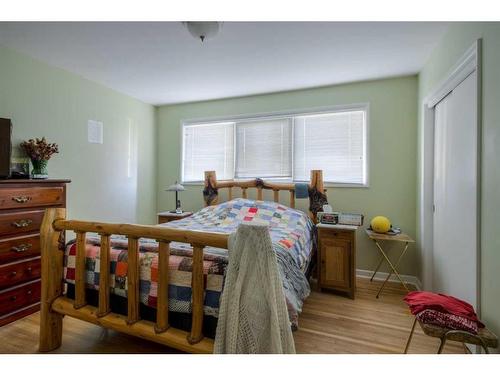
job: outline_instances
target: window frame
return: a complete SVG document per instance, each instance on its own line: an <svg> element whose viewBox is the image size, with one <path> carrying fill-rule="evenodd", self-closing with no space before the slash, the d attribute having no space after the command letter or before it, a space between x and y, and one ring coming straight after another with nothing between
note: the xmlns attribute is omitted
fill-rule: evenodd
<svg viewBox="0 0 500 375"><path fill-rule="evenodd" d="M364 154L364 183L346 183L327 181L323 181L326 187L370 188L370 103L362 103L317 107L294 110L268 112L247 114L233 115L204 118L181 119L180 124L180 140L181 144L180 151L180 180L182 184L199 186L204 184L204 180L196 181L184 181L184 128L191 125L225 123L234 123L235 128L238 121L253 121L291 118L292 130L291 158L293 164L295 156L294 149L295 145L294 134L294 117L298 116L302 116L355 111L365 111L365 120L363 144ZM292 179L282 178L266 179L270 181L289 182L309 182L294 179L292 163ZM236 128L234 134L234 162L236 165ZM241 179L233 178L236 180L247 180L248 178Z"/></svg>

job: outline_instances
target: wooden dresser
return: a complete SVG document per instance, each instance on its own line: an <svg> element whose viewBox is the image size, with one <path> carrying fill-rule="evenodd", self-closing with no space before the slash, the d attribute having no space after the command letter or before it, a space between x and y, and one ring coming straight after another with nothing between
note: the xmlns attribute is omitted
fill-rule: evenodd
<svg viewBox="0 0 500 375"><path fill-rule="evenodd" d="M52 207L66 207L66 185L70 180L11 180L0 180L0 326L4 325L39 310L40 300L40 238L39 231L45 208Z"/></svg>

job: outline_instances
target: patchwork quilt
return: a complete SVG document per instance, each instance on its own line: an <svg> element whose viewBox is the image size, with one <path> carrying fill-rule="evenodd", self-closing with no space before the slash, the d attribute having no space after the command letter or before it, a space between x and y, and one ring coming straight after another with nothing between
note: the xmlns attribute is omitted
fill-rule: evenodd
<svg viewBox="0 0 500 375"><path fill-rule="evenodd" d="M214 206L206 207L190 217L160 225L174 228L226 233L233 233L241 222L250 222L267 223L277 258L278 267L282 280L291 323L295 326L304 301L310 291L305 274L310 261L315 240L314 227L312 222L305 213L274 202L258 201L239 198ZM184 313L191 313L191 291L192 249L189 244L173 242L170 245L169 274L169 310ZM228 263L227 250L207 246L204 250L204 281L205 285L204 314L214 317L218 317L219 301L223 289L225 269ZM139 243L140 257L140 292L141 302L147 306L155 308L157 301L158 259L158 246L156 241L148 239L140 239ZM120 236L111 236L111 261L111 292L122 297L127 297L127 238ZM86 288L99 290L99 282L100 236L88 234L86 249ZM74 284L76 245L73 240L66 245L64 275L66 282Z"/></svg>

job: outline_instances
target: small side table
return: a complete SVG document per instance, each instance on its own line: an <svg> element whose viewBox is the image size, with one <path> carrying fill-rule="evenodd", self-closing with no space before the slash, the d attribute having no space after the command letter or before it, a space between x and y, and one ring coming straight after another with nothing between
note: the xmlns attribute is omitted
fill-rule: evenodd
<svg viewBox="0 0 500 375"><path fill-rule="evenodd" d="M390 268L390 271L379 290L376 296L378 298L392 274L393 273L395 274L403 286L408 292L410 291L398 272L397 268L401 260L407 251L410 243L416 242L410 237L406 234L402 233L394 235L383 234L374 232L366 228L366 233L371 240L373 240L376 246L381 253L381 257L377 266L370 280L371 282L378 271L384 260L387 262ZM405 245L400 255L395 264L392 263L386 253L380 245L380 241L394 241L401 242Z"/></svg>
<svg viewBox="0 0 500 375"><path fill-rule="evenodd" d="M319 245L318 248L318 286L320 290L324 289L346 293L351 299L355 299L356 283L356 234L357 226L345 225L333 225L317 223Z"/></svg>
<svg viewBox="0 0 500 375"><path fill-rule="evenodd" d="M179 214L174 212L166 211L158 213L158 224L166 223L172 221L183 219L192 215L193 213L194 212L185 211Z"/></svg>

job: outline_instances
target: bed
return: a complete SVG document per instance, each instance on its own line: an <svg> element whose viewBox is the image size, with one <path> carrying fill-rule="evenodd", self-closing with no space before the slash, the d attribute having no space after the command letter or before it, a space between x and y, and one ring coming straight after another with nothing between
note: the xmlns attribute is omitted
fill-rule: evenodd
<svg viewBox="0 0 500 375"><path fill-rule="evenodd" d="M228 263L227 238L241 222L268 223L292 327L296 328L303 301L310 294L307 278L311 268L315 246L314 219L322 200L326 200L320 171L312 171L310 187L310 215L278 203L280 190L287 190L290 194L289 206L294 206L294 184L271 184L259 179L246 181L217 181L214 172L205 172L204 196L207 207L185 219L155 226L97 223L65 220L64 209L47 209L42 228L42 291L40 351L50 351L61 345L62 316L67 315L154 341L185 351L194 353L212 352L217 320L220 296L223 290L224 272ZM64 245L62 235L66 229L76 231L76 239ZM274 202L262 201L264 189L274 190ZM217 205L221 188L227 188L229 200ZM246 199L248 188L257 188L257 200ZM243 198L232 199L232 190L237 187L241 188Z"/></svg>

